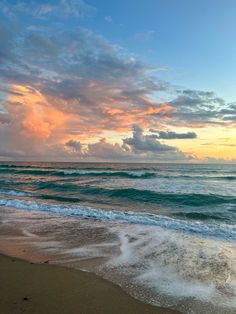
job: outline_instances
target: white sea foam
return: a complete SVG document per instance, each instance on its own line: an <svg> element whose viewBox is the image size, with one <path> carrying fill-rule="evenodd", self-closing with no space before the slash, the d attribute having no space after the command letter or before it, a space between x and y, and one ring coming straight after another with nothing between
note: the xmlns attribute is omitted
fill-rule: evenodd
<svg viewBox="0 0 236 314"><path fill-rule="evenodd" d="M190 297L198 300L212 302L219 305L231 306L236 307L236 244L214 240L197 238L188 234L179 234L174 232L151 227L147 228L141 228L137 225L123 229L113 227L119 236L120 242L120 254L111 258L107 263L108 267L117 268L123 273L129 275L132 273L135 281L156 291L163 294L180 298L186 298Z"/></svg>
<svg viewBox="0 0 236 314"><path fill-rule="evenodd" d="M119 242L113 242L105 243L107 242L103 243L100 243L82 246L83 247L78 247L67 249L64 252L67 254L72 255L78 257L84 257L88 258L99 257L110 257L114 247L119 245Z"/></svg>
<svg viewBox="0 0 236 314"><path fill-rule="evenodd" d="M97 209L86 206L78 205L72 205L37 202L17 199L0 199L0 205L33 211L40 211L55 214L62 216L70 216L93 219L114 221L152 226L158 226L162 228L182 232L195 234L201 236L213 237L235 241L236 239L236 231L232 227L228 228L224 223L223 227L219 224L208 224L208 225L198 221L193 222L171 218L166 216L146 213L140 213L129 211L128 212Z"/></svg>
<svg viewBox="0 0 236 314"><path fill-rule="evenodd" d="M155 173L152 173L141 170L139 171L125 171L119 170L115 171L109 170L109 171L100 169L102 170L99 171L95 170L84 170L67 169L63 170L58 170L57 169L58 173L63 173L66 175L84 175L98 176L96 175L107 176L114 175L120 176L125 175L135 178L139 178L144 177L147 175L155 175Z"/></svg>
<svg viewBox="0 0 236 314"><path fill-rule="evenodd" d="M71 170L67 169L69 170L59 170L57 171L66 174L64 175L69 175L78 174L85 175L91 173L91 171L81 170Z"/></svg>
<svg viewBox="0 0 236 314"><path fill-rule="evenodd" d="M41 241L32 237L32 241L43 250L50 254L54 254L58 257L62 256L62 263L70 262L75 263L96 258L101 263L92 267L99 267L97 271L104 273L117 283L126 285L125 278L133 283L138 292L142 291L143 296L150 288L154 296L151 300L153 303L168 304L173 304L171 300L184 300L189 299L193 302L211 302L215 305L236 308L236 243L223 240L204 237L197 237L193 234L172 229L165 228L166 217L161 216L163 227L157 225L123 224L118 221L113 220L109 222L84 219L79 221L77 227L71 231L69 239L65 237L56 240L53 231L47 240L43 237ZM94 233L96 243L82 245L78 241L73 242L77 236L74 231L81 228L94 230L94 227L102 227L105 236L97 237L97 232ZM33 202L16 203L24 209L27 203L28 209L32 206L38 210L46 208L46 203L37 204L38 208ZM57 229L51 228L47 230L59 230L62 226L71 230L69 222L65 224L63 219L56 218ZM184 313L230 313L220 311L196 310L186 311ZM41 221L41 225L35 225L37 231L45 230L45 223L51 226L51 222L46 219ZM46 212L52 212L53 206L59 214L63 207L48 204ZM35 232L33 226L26 226L29 236ZM92 209L80 206L80 210L89 213ZM164 303L157 297L166 296L168 302ZM99 210L100 215L104 215L105 211ZM138 216L137 212L131 215ZM76 212L74 206L72 213ZM64 211L69 212L69 207ZM147 296L146 301L151 301ZM82 239L86 244L86 238ZM73 223L78 220L72 219ZM10 202L9 207L14 203ZM91 242L91 236L88 236Z"/></svg>
<svg viewBox="0 0 236 314"><path fill-rule="evenodd" d="M2 194L14 196L24 197L25 196L32 196L32 194L24 192L13 190L0 190L0 194Z"/></svg>
<svg viewBox="0 0 236 314"><path fill-rule="evenodd" d="M118 240L109 242L102 242L73 247L68 249L60 247L58 251L68 255L68 261L76 261L87 260L95 258L105 258L105 264L99 266L98 272L102 270L111 279L115 278L114 280L122 285L125 278L129 278L135 287L139 286L138 291L145 295L145 289L151 289L155 297L151 299L154 304L159 302L158 296L165 296L169 302L173 298L180 300L184 300L188 299L192 302L206 302L211 303L215 306L230 308L236 308L236 243L230 243L223 241L203 238L199 238L189 234L180 233L156 227L133 225L115 224L108 227L108 234L112 235L116 234ZM209 312L205 310L199 311L194 310L190 313L229 313L227 312ZM146 301L150 301L147 297Z"/></svg>
<svg viewBox="0 0 236 314"><path fill-rule="evenodd" d="M128 171L127 173L132 176L140 177L144 176L149 173L150 174L152 173L144 171L139 170L141 171Z"/></svg>

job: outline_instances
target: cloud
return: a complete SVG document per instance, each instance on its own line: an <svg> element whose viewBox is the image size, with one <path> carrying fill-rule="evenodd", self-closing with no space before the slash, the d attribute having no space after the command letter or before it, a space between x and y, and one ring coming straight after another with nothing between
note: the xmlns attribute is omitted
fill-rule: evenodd
<svg viewBox="0 0 236 314"><path fill-rule="evenodd" d="M82 150L82 145L80 141L71 140L65 144L65 146L73 149L69 152L74 158L78 158L84 160L114 161L151 161L153 162L163 160L167 161L170 160L179 160L185 161L190 158L186 156L180 151L175 147L162 144L158 141L150 136L144 135L141 127L135 124L133 127L132 138L123 138L123 144L115 143L110 143L104 138L103 138L97 142L87 145L87 147Z"/></svg>
<svg viewBox="0 0 236 314"><path fill-rule="evenodd" d="M161 131L152 129L148 130L153 133L156 133L157 133L157 135L155 134L154 137L154 138L170 140L173 139L193 139L197 138L197 134L195 132L179 133L172 131Z"/></svg>
<svg viewBox="0 0 236 314"><path fill-rule="evenodd" d="M2 124L8 125L9 125L9 124L11 120L8 114L2 113L0 113L0 124L4 125Z"/></svg>
<svg viewBox="0 0 236 314"><path fill-rule="evenodd" d="M108 143L105 138L104 138L99 141L99 142L92 144L88 144L88 148L85 154L86 157L92 157L97 159L108 160L128 160L133 157L131 151L124 146L117 143L111 144L113 143Z"/></svg>
<svg viewBox="0 0 236 314"><path fill-rule="evenodd" d="M107 23L112 23L113 21L112 17L110 16L105 16L105 21L109 22Z"/></svg>
<svg viewBox="0 0 236 314"><path fill-rule="evenodd" d="M143 42L147 41L151 39L155 33L155 31L153 30L147 30L149 31L140 32L135 34L135 40Z"/></svg>
<svg viewBox="0 0 236 314"><path fill-rule="evenodd" d="M1 41L0 50L0 64L4 64L4 62L8 62L15 61L15 55L14 51L16 48L16 35L17 31L15 23L11 23L11 27L5 23L4 23L0 21L0 43Z"/></svg>
<svg viewBox="0 0 236 314"><path fill-rule="evenodd" d="M209 163L215 163L217 164L224 163L227 161L223 158L217 158L211 157L207 157L205 161ZM228 163L236 163L236 159L234 158L230 159L232 160L228 160Z"/></svg>
<svg viewBox="0 0 236 314"><path fill-rule="evenodd" d="M82 149L82 145L79 141L71 140L67 142L66 145L68 148L73 149L71 150L77 153L81 153Z"/></svg>
<svg viewBox="0 0 236 314"><path fill-rule="evenodd" d="M58 128L64 128L65 136L84 133L88 136L93 136L106 130L128 131L134 120L142 126L146 125L152 118L149 113L153 111L160 111L160 116L168 108L153 101L148 95L167 88L166 84L155 79L151 74L152 69L140 61L128 55L121 48L110 43L100 36L86 29L79 28L72 31L61 31L55 35L54 31L44 32L31 30L23 31L19 34L15 29L10 38L9 47L14 46L14 57L0 64L0 73L4 84L9 87L5 89L7 100L4 105L11 120L11 128L22 129L32 129L32 121L40 123L48 131L44 133L45 139L57 138ZM59 125L52 116L45 116L50 110L56 112L56 116L63 115L67 123ZM14 103L17 103L20 110L26 116L15 114ZM10 27L2 27L4 35L9 28ZM21 134L26 132L18 130ZM4 46L8 47L8 41Z"/></svg>
<svg viewBox="0 0 236 314"><path fill-rule="evenodd" d="M174 147L170 146L163 144L162 144L151 136L149 135L144 135L143 132L142 128L138 125L134 125L133 128L133 135L131 138L127 138L123 140L124 144L131 146L134 151L156 152L174 151L178 150Z"/></svg>
<svg viewBox="0 0 236 314"><path fill-rule="evenodd" d="M58 0L55 4L55 1L49 1L51 0L41 2L32 0L26 1L22 0L14 1L10 2L5 0L2 0L0 4L0 9L5 15L12 16L19 14L22 14L32 16L35 18L44 18L52 16L58 18L64 18L71 17L82 18L85 16L94 12L95 8L82 0Z"/></svg>
<svg viewBox="0 0 236 314"><path fill-rule="evenodd" d="M161 139L195 138L195 132L181 133L159 131L153 135L146 135L146 129L165 129L178 126L201 127L212 125L234 126L236 121L236 103L228 104L212 92L189 90L177 90L170 100L165 102L157 101L158 92L164 91L166 95L173 88L169 84L158 79L155 74L156 67L145 63L122 48L90 30L76 26L67 27L57 19L64 17L82 17L86 10L82 9L87 5L82 1L66 1L60 0L57 6L51 1L38 2L34 1L2 1L0 5L2 12L0 26L0 71L1 81L0 88L1 98L0 121L0 152L7 152L10 158L44 159L49 158L82 158L108 160L186 160L186 156L177 148L161 143ZM120 138L122 133L123 144L115 143L108 138L97 140L105 135L114 133ZM129 131L135 122L136 124L130 137L123 135ZM16 16L21 18L21 23L17 22Z"/></svg>
<svg viewBox="0 0 236 314"><path fill-rule="evenodd" d="M218 148L219 146L232 147L236 147L236 144L228 143L217 143ZM207 143L202 143L201 146L214 146L216 145L215 142L205 142Z"/></svg>
<svg viewBox="0 0 236 314"><path fill-rule="evenodd" d="M235 124L236 120L235 110L236 106L235 103L226 103L224 99L216 96L214 92L209 91L205 91L193 90L185 89L187 90L177 90L177 97L169 102L167 103L175 109L171 115L172 120L172 124L176 125L180 125L184 122L188 125L199 127L210 125L224 125Z"/></svg>

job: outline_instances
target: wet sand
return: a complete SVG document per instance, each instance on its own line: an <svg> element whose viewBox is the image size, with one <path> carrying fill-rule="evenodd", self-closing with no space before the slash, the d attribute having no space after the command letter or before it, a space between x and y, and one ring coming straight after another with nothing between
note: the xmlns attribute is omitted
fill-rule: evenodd
<svg viewBox="0 0 236 314"><path fill-rule="evenodd" d="M40 264L27 262L19 259L0 255L0 314L16 314L20 313L41 314L61 313L72 314L76 313L91 314L111 314L132 313L139 314L152 313L173 314L179 312L155 307L141 302L133 298L124 292L120 287L109 282L91 273L81 271L43 263Z"/></svg>

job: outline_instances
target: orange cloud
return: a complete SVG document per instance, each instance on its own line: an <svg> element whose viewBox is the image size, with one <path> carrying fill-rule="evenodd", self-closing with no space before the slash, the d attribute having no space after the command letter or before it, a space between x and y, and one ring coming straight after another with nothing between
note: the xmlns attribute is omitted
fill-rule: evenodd
<svg viewBox="0 0 236 314"><path fill-rule="evenodd" d="M168 104L162 104L164 105L159 105L154 107L154 106L148 108L144 113L144 114L149 115L157 114L162 115L167 115L165 114L170 113L176 111L176 109Z"/></svg>
<svg viewBox="0 0 236 314"><path fill-rule="evenodd" d="M123 114L125 112L123 110L114 108L109 108L108 110L107 108L107 113L111 115Z"/></svg>
<svg viewBox="0 0 236 314"><path fill-rule="evenodd" d="M39 139L56 143L62 143L71 139L86 141L95 137L98 137L105 131L125 132L130 131L131 127L134 123L138 124L143 128L155 126L155 120L151 116L155 114L160 116L165 120L169 118L167 114L176 110L168 104L158 105L150 97L145 97L145 106L140 106L132 105L122 100L117 101L111 100L109 104L105 106L103 103L97 104L99 110L95 114L90 108L85 106L81 106L78 99L72 99L68 100L56 97L44 95L39 91L28 86L18 85L12 85L11 89L16 93L9 96L9 109L14 121L18 123L20 132L22 137ZM158 126L160 129L160 120ZM147 107L149 103L151 107Z"/></svg>
<svg viewBox="0 0 236 314"><path fill-rule="evenodd" d="M22 135L28 137L34 137L42 139L47 139L51 136L53 131L59 128L63 128L66 122L69 118L66 114L58 110L53 107L51 107L44 95L32 88L25 86L17 85L13 85L12 90L19 93L19 95L12 95L8 98L9 102L8 107L10 114L14 115L13 119L18 119L21 126Z"/></svg>

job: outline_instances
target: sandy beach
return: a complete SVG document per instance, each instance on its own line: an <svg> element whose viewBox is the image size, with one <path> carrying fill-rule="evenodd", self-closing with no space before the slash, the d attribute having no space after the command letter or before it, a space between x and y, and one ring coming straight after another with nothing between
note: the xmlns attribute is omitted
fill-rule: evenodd
<svg viewBox="0 0 236 314"><path fill-rule="evenodd" d="M141 302L133 298L127 294L119 287L93 274L72 269L69 269L45 263L37 264L24 261L16 258L0 255L0 288L1 292L0 299L0 314L31 313L84 313L88 314L97 313L141 313L159 313L166 314L177 313L176 311L158 308Z"/></svg>

